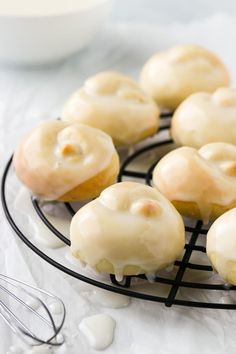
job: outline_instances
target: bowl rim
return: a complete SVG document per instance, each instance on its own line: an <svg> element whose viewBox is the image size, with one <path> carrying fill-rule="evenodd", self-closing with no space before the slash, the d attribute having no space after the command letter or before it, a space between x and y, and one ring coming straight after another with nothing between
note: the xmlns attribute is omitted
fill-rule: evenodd
<svg viewBox="0 0 236 354"><path fill-rule="evenodd" d="M67 16L71 16L80 14L92 11L97 8L102 6L107 5L111 6L114 0L93 0L87 6L75 9L62 12L58 12L45 14L28 14L30 15L22 14L19 15L15 14L10 14L6 13L0 14L0 20L6 19L9 20L32 20L54 18L61 18Z"/></svg>

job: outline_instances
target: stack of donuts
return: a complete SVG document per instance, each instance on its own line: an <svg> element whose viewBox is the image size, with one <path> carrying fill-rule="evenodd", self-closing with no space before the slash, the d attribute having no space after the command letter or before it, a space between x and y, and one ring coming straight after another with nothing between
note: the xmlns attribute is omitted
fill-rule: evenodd
<svg viewBox="0 0 236 354"><path fill-rule="evenodd" d="M182 215L205 222L214 221L207 234L207 253L214 269L228 282L236 285L236 89L230 88L230 79L227 69L220 59L210 51L197 45L180 45L154 55L143 65L139 83L119 72L101 72L88 79L64 104L60 120L44 121L25 136L16 149L13 160L16 174L33 195L47 201L87 201L72 218L70 232L72 254L97 271L114 274L118 277L156 272L170 265L182 254L185 242L185 232ZM131 146L157 133L160 123L160 112L166 110L173 112L170 135L179 147L165 155L157 164L153 172L153 187L130 181L115 183L119 170L119 146Z"/></svg>

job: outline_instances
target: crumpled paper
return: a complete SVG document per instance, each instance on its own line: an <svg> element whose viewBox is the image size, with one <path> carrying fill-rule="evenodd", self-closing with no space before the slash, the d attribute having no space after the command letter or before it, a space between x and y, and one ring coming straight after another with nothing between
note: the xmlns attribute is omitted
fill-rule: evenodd
<svg viewBox="0 0 236 354"><path fill-rule="evenodd" d="M22 69L0 68L0 162L2 170L20 137L40 120L59 117L63 102L70 94L81 85L85 78L99 71L109 69L122 71L137 78L142 65L150 55L160 49L179 43L199 43L219 54L230 70L233 83L236 77L236 69L235 62L236 50L234 46L236 34L236 23L234 18L219 15L208 19L186 24L176 24L157 26L152 25L126 24L107 26L103 33L88 47L62 64L47 68ZM102 312L110 314L117 322L114 343L104 352L108 354L152 354L156 353L165 354L213 353L218 354L223 352L232 353L236 351L235 333L236 327L236 313L232 311L187 308L175 306L168 308L161 304L133 299L128 307L120 309L111 309L100 306L92 300L93 287L69 276L52 267L26 247L16 235L12 232L1 210L1 228L0 261L1 272L28 282L59 295L65 303L67 310L67 315L64 332L68 342L55 353L80 354L95 353L88 345L85 339L78 329L78 325L83 317ZM10 345L18 345L19 341L0 319L0 354L6 354ZM191 298L191 291L188 296Z"/></svg>

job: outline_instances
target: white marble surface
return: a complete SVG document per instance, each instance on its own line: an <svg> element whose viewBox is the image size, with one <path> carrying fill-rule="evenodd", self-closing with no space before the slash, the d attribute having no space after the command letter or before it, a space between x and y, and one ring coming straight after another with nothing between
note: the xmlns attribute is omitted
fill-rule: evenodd
<svg viewBox="0 0 236 354"><path fill-rule="evenodd" d="M234 47L236 32L236 20L222 15L211 18L186 24L155 26L125 25L108 26L105 32L96 39L90 47L63 63L54 67L41 69L20 69L0 68L0 163L2 168L22 134L40 120L58 116L63 102L71 92L79 86L86 77L104 69L114 69L123 71L137 77L141 66L151 53L159 49L175 43L188 42L200 43L210 48L220 55L230 69L234 83L236 78L236 70L235 61L236 51ZM65 303L68 313L65 328L65 332L70 344L62 347L56 352L71 354L86 354L95 352L89 348L78 328L78 324L83 317L103 312L111 315L117 323L114 343L104 352L108 354L157 354L186 354L235 353L236 349L235 334L236 327L235 312L195 309L178 307L168 308L158 304L133 300L130 306L123 309L108 309L94 303L90 298L92 287L78 281L56 270L34 254L12 233L1 212L1 231L0 262L1 272L6 273L42 287L61 296ZM0 320L0 354L5 354L10 346L18 341Z"/></svg>

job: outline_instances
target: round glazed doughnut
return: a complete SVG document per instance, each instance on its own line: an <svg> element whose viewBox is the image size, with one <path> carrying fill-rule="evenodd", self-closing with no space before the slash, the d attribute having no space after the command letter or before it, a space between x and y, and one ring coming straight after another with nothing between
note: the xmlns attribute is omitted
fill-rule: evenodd
<svg viewBox="0 0 236 354"><path fill-rule="evenodd" d="M84 86L73 94L65 104L62 115L62 120L70 122L80 122L102 130L111 136L116 145L132 145L156 133L159 126L159 110L154 101L141 90L136 82L127 76L116 72L102 72L84 81Z"/></svg>
<svg viewBox="0 0 236 354"><path fill-rule="evenodd" d="M162 158L154 169L153 176L153 182L155 187L166 197L170 200L181 214L192 218L201 219L206 223L210 220L216 218L228 210L236 207L236 146L224 143L212 143L204 146L199 150L189 147L182 147L172 151Z"/></svg>
<svg viewBox="0 0 236 354"><path fill-rule="evenodd" d="M171 130L171 134L174 140L177 144L191 146L197 148L212 142L225 142L233 144L236 144L236 89L228 88L220 88L212 94L206 93L196 93L187 98L178 108L175 112L172 121Z"/></svg>
<svg viewBox="0 0 236 354"><path fill-rule="evenodd" d="M236 232L235 234L236 226L236 209L234 208L224 214L215 221L209 230L207 236L207 254L214 270L228 283L236 285Z"/></svg>
<svg viewBox="0 0 236 354"><path fill-rule="evenodd" d="M162 107L173 110L186 98L191 94L199 91L212 92L218 88L224 86L229 86L230 80L228 72L221 60L214 54L205 48L195 45L179 45L162 52L157 53L148 60L144 66L141 73L141 87Z"/></svg>
<svg viewBox="0 0 236 354"><path fill-rule="evenodd" d="M154 272L174 262L183 250L185 237L184 225L181 217L171 203L157 191L154 188L133 182L121 182L109 187L101 193L100 197L81 208L75 215L72 220L70 229L71 249L73 255L79 258L88 265L100 272L114 274L118 277L125 275L132 275L144 273Z"/></svg>
<svg viewBox="0 0 236 354"><path fill-rule="evenodd" d="M46 200L58 200L65 201L82 200L95 197L106 187L114 183L119 171L119 158L115 149L111 138L103 132L97 129L89 127L79 123L71 125L61 121L48 121L41 124L30 132L21 142L17 148L13 160L16 173L20 180L30 189L32 193Z"/></svg>

